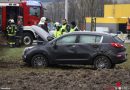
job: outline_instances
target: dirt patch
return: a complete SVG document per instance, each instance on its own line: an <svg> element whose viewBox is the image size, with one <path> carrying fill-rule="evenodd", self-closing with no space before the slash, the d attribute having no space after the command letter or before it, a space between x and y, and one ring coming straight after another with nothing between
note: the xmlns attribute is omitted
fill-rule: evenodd
<svg viewBox="0 0 130 90"><path fill-rule="evenodd" d="M0 61L0 68L2 68L7 69L5 68L9 69L7 68L11 69L20 67L20 63L16 61L17 62L11 61L6 62L4 61Z"/></svg>
<svg viewBox="0 0 130 90"><path fill-rule="evenodd" d="M0 88L9 88L19 90L115 90L112 88L116 88L116 84L117 82L121 82L122 88L127 88L127 90L130 90L130 70L118 68L110 70L93 70L87 67L83 66L64 66L52 67L44 69L45 68L36 69L24 66L23 63L15 62L3 62L0 67L0 69L4 71L2 72L1 70L0 74ZM11 74L7 72L12 72Z"/></svg>
<svg viewBox="0 0 130 90"><path fill-rule="evenodd" d="M0 58L0 69L3 69L4 70L4 69L15 69L26 66L24 65L23 61L21 59L15 58L14 57L6 57L6 58L4 57L3 58ZM7 59L8 58L8 59Z"/></svg>

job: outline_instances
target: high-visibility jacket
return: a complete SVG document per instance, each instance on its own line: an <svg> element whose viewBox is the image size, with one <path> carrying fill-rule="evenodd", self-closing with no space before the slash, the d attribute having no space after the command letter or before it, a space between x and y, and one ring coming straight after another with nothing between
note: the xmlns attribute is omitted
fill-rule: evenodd
<svg viewBox="0 0 130 90"><path fill-rule="evenodd" d="M70 32L79 31L77 27L78 26L75 27L70 29Z"/></svg>
<svg viewBox="0 0 130 90"><path fill-rule="evenodd" d="M61 36L62 35L60 29L59 31L55 30L54 35L55 38L57 38Z"/></svg>
<svg viewBox="0 0 130 90"><path fill-rule="evenodd" d="M70 32L74 32L75 30L76 29L72 28L71 27Z"/></svg>
<svg viewBox="0 0 130 90"><path fill-rule="evenodd" d="M7 27L8 36L15 36L17 31L17 26L14 24L10 25Z"/></svg>
<svg viewBox="0 0 130 90"><path fill-rule="evenodd" d="M61 30L62 34L64 34L70 31L70 27L67 23L66 25L62 25Z"/></svg>
<svg viewBox="0 0 130 90"><path fill-rule="evenodd" d="M68 25L62 25L61 30L62 34L66 33L67 32L66 27Z"/></svg>

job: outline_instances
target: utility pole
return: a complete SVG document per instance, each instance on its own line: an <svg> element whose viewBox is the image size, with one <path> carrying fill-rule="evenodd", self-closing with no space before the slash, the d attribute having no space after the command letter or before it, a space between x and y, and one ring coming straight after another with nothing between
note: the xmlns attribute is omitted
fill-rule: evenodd
<svg viewBox="0 0 130 90"><path fill-rule="evenodd" d="M93 10L94 5L94 1L93 0L89 1L91 2L91 10L90 8L91 12L90 10L91 16L91 31L94 31L94 10L93 12L94 8Z"/></svg>
<svg viewBox="0 0 130 90"><path fill-rule="evenodd" d="M68 0L65 0L65 18L68 22Z"/></svg>
<svg viewBox="0 0 130 90"><path fill-rule="evenodd" d="M113 0L113 17L115 17L115 0Z"/></svg>

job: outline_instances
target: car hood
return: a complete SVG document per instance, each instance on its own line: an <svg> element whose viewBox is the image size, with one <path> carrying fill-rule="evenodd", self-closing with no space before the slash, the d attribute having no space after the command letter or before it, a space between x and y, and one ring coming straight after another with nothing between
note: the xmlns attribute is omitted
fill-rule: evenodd
<svg viewBox="0 0 130 90"><path fill-rule="evenodd" d="M40 27L35 25L33 25L31 26L32 30L34 30L36 34L40 36L44 41L48 41L47 37L52 36L50 34Z"/></svg>

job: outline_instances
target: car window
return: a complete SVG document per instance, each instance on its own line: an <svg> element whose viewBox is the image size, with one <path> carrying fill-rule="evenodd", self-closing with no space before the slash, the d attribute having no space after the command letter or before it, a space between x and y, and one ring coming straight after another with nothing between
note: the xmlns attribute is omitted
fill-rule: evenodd
<svg viewBox="0 0 130 90"><path fill-rule="evenodd" d="M88 35L81 35L79 41L79 43L99 43L101 40L101 36Z"/></svg>
<svg viewBox="0 0 130 90"><path fill-rule="evenodd" d="M40 17L40 7L36 7L32 6L31 8L30 6L30 15Z"/></svg>
<svg viewBox="0 0 130 90"><path fill-rule="evenodd" d="M123 39L122 41L119 37L115 36L114 35L114 40L119 43L123 43Z"/></svg>
<svg viewBox="0 0 130 90"><path fill-rule="evenodd" d="M101 36L96 36L96 41L94 42L99 43L100 43L101 39Z"/></svg>
<svg viewBox="0 0 130 90"><path fill-rule="evenodd" d="M71 35L73 36L66 36L58 40L57 39L57 44L68 44L75 43L76 39L76 35Z"/></svg>
<svg viewBox="0 0 130 90"><path fill-rule="evenodd" d="M102 43L112 43L113 41L112 37L110 36L103 36L103 40Z"/></svg>

